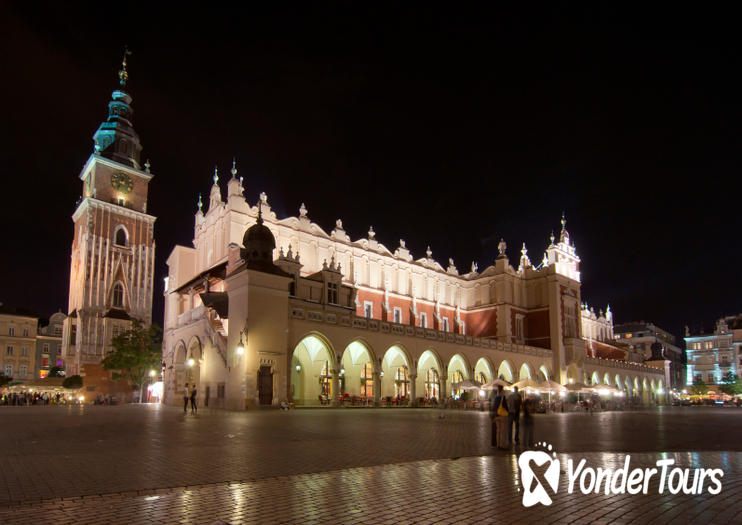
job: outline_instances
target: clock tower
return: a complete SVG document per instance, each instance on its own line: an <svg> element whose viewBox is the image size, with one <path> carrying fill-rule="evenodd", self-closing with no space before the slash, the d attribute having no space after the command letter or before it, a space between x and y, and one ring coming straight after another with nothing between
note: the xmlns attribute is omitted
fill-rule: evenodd
<svg viewBox="0 0 742 525"><path fill-rule="evenodd" d="M147 325L151 324L155 251L153 229L156 218L147 213L148 185L153 176L147 163L140 165L141 144L133 125L132 97L127 93L128 74L125 54L118 87L113 92L108 107L108 116L94 135L94 150L81 171L82 194L73 216L74 230L71 254L69 303L69 316L63 331L63 355L67 375L80 374L89 392L105 394L115 393L116 385L111 382L109 373L102 370L100 362L111 350L111 338L128 329L135 318Z"/></svg>

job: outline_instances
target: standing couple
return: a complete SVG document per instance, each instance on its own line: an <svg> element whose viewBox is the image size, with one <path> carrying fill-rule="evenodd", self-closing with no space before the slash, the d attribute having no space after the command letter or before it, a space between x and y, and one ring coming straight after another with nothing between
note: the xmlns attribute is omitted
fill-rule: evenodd
<svg viewBox="0 0 742 525"><path fill-rule="evenodd" d="M490 414L492 418L492 446L504 450L508 450L513 442L512 433L512 428L515 424L515 430L514 443L519 444L520 422L521 407L524 409L524 439L528 447L533 446L533 427L532 410L528 403L524 407L517 386L509 396L504 395L503 385L498 385L497 393L492 399L490 405Z"/></svg>
<svg viewBox="0 0 742 525"><path fill-rule="evenodd" d="M188 405L190 400L191 409L191 413L195 413L197 410L196 400L197 396L197 390L195 382L189 391L189 385L190 384L186 383L183 391L184 407L184 413L186 413Z"/></svg>

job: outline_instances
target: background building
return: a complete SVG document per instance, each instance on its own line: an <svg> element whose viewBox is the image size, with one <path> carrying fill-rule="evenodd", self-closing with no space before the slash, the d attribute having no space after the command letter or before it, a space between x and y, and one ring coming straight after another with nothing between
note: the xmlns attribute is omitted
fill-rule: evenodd
<svg viewBox="0 0 742 525"><path fill-rule="evenodd" d="M742 366L742 314L724 317L718 320L713 330L703 331L693 334L686 328L685 340L687 359L687 384L691 385L697 380L701 380L713 388L721 383L726 374L731 373L739 375L739 371Z"/></svg>
<svg viewBox="0 0 742 525"><path fill-rule="evenodd" d="M0 307L0 370L5 376L12 377L14 381L25 381L33 379L36 365L36 342L38 326L38 317L33 312L4 306Z"/></svg>
<svg viewBox="0 0 742 525"><path fill-rule="evenodd" d="M664 358L670 362L670 387L681 391L686 385L685 381L686 377L683 355L683 350L677 346L675 336L649 322L640 321L621 324L614 327L614 332L616 340L628 346L630 359L635 360L647 361L653 358L652 344L660 343L664 352Z"/></svg>
<svg viewBox="0 0 742 525"><path fill-rule="evenodd" d="M102 370L100 362L109 350L112 337L129 328L134 317L150 325L152 314L153 273L155 261L154 225L155 217L147 214L148 183L152 178L148 163L140 164L141 143L133 125L132 99L125 89L128 76L124 59L120 76L119 88L113 91L108 107L108 117L94 134L94 150L79 175L82 182L82 197L73 215L74 229L70 274L69 313L63 332L63 355L68 375L82 375L88 390L109 394L122 387L111 382L109 372Z"/></svg>
<svg viewBox="0 0 742 525"><path fill-rule="evenodd" d="M45 326L39 326L38 335L36 339L35 358L36 365L35 374L35 378L42 378L47 376L51 368L55 366L64 368L62 348L62 334L66 315L61 312L57 312L51 316Z"/></svg>
<svg viewBox="0 0 742 525"><path fill-rule="evenodd" d="M51 367L55 365L61 366L61 352L62 328L66 316L60 312L53 314L48 321L39 319L38 315L31 311L13 308L0 305L0 373L12 377L14 381L24 382L46 377Z"/></svg>

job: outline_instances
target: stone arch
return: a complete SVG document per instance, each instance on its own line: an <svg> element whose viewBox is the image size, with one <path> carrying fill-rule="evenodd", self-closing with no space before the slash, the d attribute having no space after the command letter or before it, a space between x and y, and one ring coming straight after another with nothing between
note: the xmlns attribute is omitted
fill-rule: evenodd
<svg viewBox="0 0 742 525"><path fill-rule="evenodd" d="M512 365L509 360L505 359L499 364L498 370L497 377L511 383L515 382L514 378L515 379L513 371L514 369Z"/></svg>
<svg viewBox="0 0 742 525"><path fill-rule="evenodd" d="M440 358L434 350L428 349L421 354L417 362L417 374L416 389L420 396L429 399L434 398L439 401L441 396L441 384L444 379Z"/></svg>
<svg viewBox="0 0 742 525"><path fill-rule="evenodd" d="M345 348L340 360L339 382L340 392L344 394L346 393L352 396L374 397L374 388L375 354L367 342L361 339L353 339Z"/></svg>
<svg viewBox="0 0 742 525"><path fill-rule="evenodd" d="M615 385L618 390L622 390L623 389L620 375L618 374L616 374L614 379L615 381Z"/></svg>
<svg viewBox="0 0 742 525"><path fill-rule="evenodd" d="M526 362L524 362L519 369L518 376L518 380L533 379L532 367Z"/></svg>
<svg viewBox="0 0 742 525"><path fill-rule="evenodd" d="M290 397L295 404L302 405L308 405L329 404L339 393L335 391L337 386L334 380L337 372L336 368L335 353L329 341L321 333L311 332L302 337L295 345L291 356L290 384L289 389Z"/></svg>
<svg viewBox="0 0 742 525"><path fill-rule="evenodd" d="M610 374L607 372L606 372L603 377L603 384L608 385L612 384L611 383Z"/></svg>
<svg viewBox="0 0 742 525"><path fill-rule="evenodd" d="M635 376L633 381L633 385L634 395L638 395L641 391L638 377L636 376Z"/></svg>
<svg viewBox="0 0 742 525"><path fill-rule="evenodd" d="M538 379L541 381L546 381L551 379L551 374L547 366L546 365L542 365L537 369Z"/></svg>
<svg viewBox="0 0 742 525"><path fill-rule="evenodd" d="M631 380L629 376L626 376L624 380L625 388L626 391L628 395L631 395L632 391L632 387Z"/></svg>
<svg viewBox="0 0 742 525"><path fill-rule="evenodd" d="M594 385L599 384L600 382L599 375L597 371L594 371L591 378L591 384Z"/></svg>
<svg viewBox="0 0 742 525"><path fill-rule="evenodd" d="M409 354L406 348L400 344L392 344L386 351L380 361L381 390L380 395L383 397L404 397L409 398L411 388L410 385L412 371L411 366L412 362Z"/></svg>
<svg viewBox="0 0 742 525"><path fill-rule="evenodd" d="M186 343L182 340L176 341L175 350L173 356L173 365L183 365L185 364L187 352L186 351Z"/></svg>
<svg viewBox="0 0 742 525"><path fill-rule="evenodd" d="M484 383L492 381L494 378L493 365L488 357L482 357L478 359L475 365L474 372L474 380ZM486 381L481 381L483 377Z"/></svg>
<svg viewBox="0 0 742 525"><path fill-rule="evenodd" d="M450 358L447 368L447 372L446 383L447 389L454 397L458 397L463 392L459 389L454 389L454 385L462 381L470 379L470 370L468 361L464 355L458 353Z"/></svg>

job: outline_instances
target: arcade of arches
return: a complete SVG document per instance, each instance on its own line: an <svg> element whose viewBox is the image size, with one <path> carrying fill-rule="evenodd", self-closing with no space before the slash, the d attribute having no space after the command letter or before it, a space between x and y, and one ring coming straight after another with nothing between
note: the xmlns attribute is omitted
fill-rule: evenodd
<svg viewBox="0 0 742 525"><path fill-rule="evenodd" d="M527 379L542 381L552 379L552 374L547 364L534 359L532 363L520 356L499 360L481 356L473 362L461 352L448 356L441 355L433 344L417 355L399 343L385 348L374 348L362 339L354 339L344 347L336 348L322 333L312 333L301 338L294 348L290 360L289 401L299 406L331 404L342 397L377 403L386 397L412 404L424 400L441 400L450 396L457 397L462 393L460 386L464 381L476 381L483 384L498 378L511 382ZM653 401L662 388L662 380L648 380L640 376L631 377L594 371L583 378L586 385L609 385L630 395L637 395L647 402Z"/></svg>

